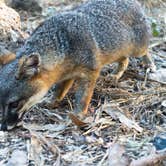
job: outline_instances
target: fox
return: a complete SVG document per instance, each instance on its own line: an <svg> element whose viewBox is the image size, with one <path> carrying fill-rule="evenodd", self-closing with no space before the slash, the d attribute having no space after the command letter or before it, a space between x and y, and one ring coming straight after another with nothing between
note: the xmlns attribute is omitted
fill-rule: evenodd
<svg viewBox="0 0 166 166"><path fill-rule="evenodd" d="M118 68L113 77L117 82L121 76L122 76L128 65L130 57L144 57L145 62L153 69L155 70L155 65L148 51L148 48L150 36L150 26L140 4L135 0L90 0L70 10L57 13L43 22L34 30L30 36L16 53L16 55L11 54L1 55L0 60L1 69L0 70L0 110L2 113L1 130L5 131L16 127L22 120L24 114L34 105L41 101L41 100L47 93L52 86L56 84L56 88L54 94L54 99L59 102L64 98L75 81L77 81L78 86L75 93L74 115L79 116L79 115L86 116L96 82L103 67L107 64L118 63Z"/></svg>

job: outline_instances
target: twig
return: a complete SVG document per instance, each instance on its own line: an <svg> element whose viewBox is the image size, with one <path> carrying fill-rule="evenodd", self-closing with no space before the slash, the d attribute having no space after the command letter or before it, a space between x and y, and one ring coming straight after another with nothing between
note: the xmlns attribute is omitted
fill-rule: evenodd
<svg viewBox="0 0 166 166"><path fill-rule="evenodd" d="M147 165L151 166L149 165L154 165L159 162L165 159L166 159L166 152L162 153L160 153L156 154L158 153L154 154L150 154L149 156L145 157L141 157L140 159L132 161L130 165L131 166L149 166Z"/></svg>
<svg viewBox="0 0 166 166"><path fill-rule="evenodd" d="M146 71L145 77L142 87L145 87L147 82L149 71L150 73L150 69L149 67Z"/></svg>

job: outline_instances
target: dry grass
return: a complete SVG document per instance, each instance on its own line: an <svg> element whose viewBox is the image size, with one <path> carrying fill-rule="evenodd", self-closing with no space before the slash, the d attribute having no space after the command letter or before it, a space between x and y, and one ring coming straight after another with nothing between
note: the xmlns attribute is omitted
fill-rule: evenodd
<svg viewBox="0 0 166 166"><path fill-rule="evenodd" d="M79 128L72 123L67 114L72 111L74 100L74 87L61 103L54 109L42 106L42 104L39 104L32 108L30 112L25 115L23 127L14 130L1 136L0 132L0 165L5 164L11 160L12 154L16 149L26 153L27 158L26 165L32 164L41 165L56 165L67 166L65 165L88 166L92 165L105 166L110 164L110 154L111 148L115 142L124 146L124 152L130 161L125 161L126 163L131 161L131 159L138 159L143 156L147 156L156 150L150 141L156 136L158 136L166 131L166 107L162 105L163 101L166 101L166 85L160 83L152 80L146 79L145 80L146 70L139 59L131 59L129 67L119 82L118 87L114 87L110 75L114 68L114 65L109 65L104 68L99 79L98 79L92 100L89 109L89 114L85 120L88 125L82 128ZM165 64L165 52L166 44L162 40L158 39L150 49L152 55L156 62L157 67L159 68ZM137 123L144 131L140 133L137 125L134 129L129 127L128 124L118 117L117 114L112 114L116 109L119 116L123 115L124 116L132 121ZM164 4L164 0L150 0L146 1L140 0L141 1L150 7L158 5L159 3ZM39 20L38 17L32 17L29 24L38 24ZM47 102L52 94L52 90L44 99ZM161 162L157 162L158 165L165 164ZM108 105L111 110L113 111L108 110ZM118 156L118 151L116 155Z"/></svg>

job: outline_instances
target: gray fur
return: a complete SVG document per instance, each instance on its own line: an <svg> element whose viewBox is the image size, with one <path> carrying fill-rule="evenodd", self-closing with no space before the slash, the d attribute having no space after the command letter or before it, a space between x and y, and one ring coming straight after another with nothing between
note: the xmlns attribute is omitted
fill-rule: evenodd
<svg viewBox="0 0 166 166"><path fill-rule="evenodd" d="M108 54L112 54L114 51L119 50L126 45L132 44L133 48L130 56L139 56L136 54L140 54L140 50L144 47L148 47L149 35L149 28L145 17L140 5L137 1L133 0L92 0L72 10L60 13L47 20L43 23L35 30L31 36L26 42L23 48L18 52L18 56L21 56L25 54L28 55L33 52L38 52L42 57L47 56L51 54L52 60L56 55L56 59L62 59L68 56L72 59L73 63L80 65L84 65L94 69L96 64L94 56L95 52L97 49Z"/></svg>

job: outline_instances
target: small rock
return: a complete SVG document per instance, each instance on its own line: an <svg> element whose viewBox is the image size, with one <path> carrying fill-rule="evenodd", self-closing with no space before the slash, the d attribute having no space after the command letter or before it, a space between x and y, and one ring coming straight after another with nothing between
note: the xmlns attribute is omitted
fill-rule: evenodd
<svg viewBox="0 0 166 166"><path fill-rule="evenodd" d="M0 1L0 41L4 42L7 41L15 41L20 37L22 36L21 32L21 28L20 17L18 13L13 9L7 6L6 5L6 4L2 2L4 1Z"/></svg>
<svg viewBox="0 0 166 166"><path fill-rule="evenodd" d="M41 13L42 9L40 5L38 0L13 0L10 2L10 6L15 9L19 9L32 12L37 12Z"/></svg>

